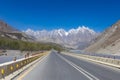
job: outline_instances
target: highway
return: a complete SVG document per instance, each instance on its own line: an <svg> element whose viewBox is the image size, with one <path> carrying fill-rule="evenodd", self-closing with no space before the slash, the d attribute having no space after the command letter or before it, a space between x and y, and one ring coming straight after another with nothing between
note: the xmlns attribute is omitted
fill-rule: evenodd
<svg viewBox="0 0 120 80"><path fill-rule="evenodd" d="M116 68L114 68L100 64L94 63L86 60L74 58L75 57L68 56L63 54L59 54L56 52L51 52L50 54L45 57L45 58L41 60L35 65L29 69L25 72L23 73L14 80L120 80L120 70Z"/></svg>

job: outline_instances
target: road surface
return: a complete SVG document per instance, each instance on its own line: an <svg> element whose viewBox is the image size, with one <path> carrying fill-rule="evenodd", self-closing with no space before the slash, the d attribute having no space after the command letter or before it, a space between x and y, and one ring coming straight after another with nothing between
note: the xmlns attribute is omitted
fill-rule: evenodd
<svg viewBox="0 0 120 80"><path fill-rule="evenodd" d="M38 63L19 76L18 76L16 80L120 80L120 70L116 68L112 68L107 66L98 64L91 62L85 60L79 59L65 55L56 53L57 52L51 52L48 56L43 59Z"/></svg>

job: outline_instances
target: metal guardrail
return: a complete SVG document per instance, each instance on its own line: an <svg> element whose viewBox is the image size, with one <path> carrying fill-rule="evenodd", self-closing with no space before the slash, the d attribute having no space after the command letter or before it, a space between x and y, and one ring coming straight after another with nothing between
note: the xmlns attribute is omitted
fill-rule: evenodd
<svg viewBox="0 0 120 80"><path fill-rule="evenodd" d="M10 63L0 65L0 79L4 78L9 75L18 70L22 68L28 64L36 60L45 54L41 53L41 54L34 56L28 58L15 61L10 62Z"/></svg>

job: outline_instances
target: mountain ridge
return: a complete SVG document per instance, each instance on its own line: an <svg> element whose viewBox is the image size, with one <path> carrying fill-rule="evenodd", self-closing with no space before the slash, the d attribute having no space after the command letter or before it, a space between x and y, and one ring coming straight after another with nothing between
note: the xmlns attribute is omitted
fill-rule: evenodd
<svg viewBox="0 0 120 80"><path fill-rule="evenodd" d="M0 20L0 31L3 32L9 33L20 32L20 31L16 29L4 22L5 21Z"/></svg>
<svg viewBox="0 0 120 80"><path fill-rule="evenodd" d="M52 42L60 44L66 46L64 47L77 48L80 46L81 43L83 47L84 45L84 47L79 48L82 49L83 49L90 44L91 40L95 38L98 34L93 30L87 27L83 26L81 27L76 28L78 29L71 29L68 31L67 31L63 29L59 29L48 31L47 30L35 31L31 29L27 29L26 31L22 31L29 35L33 36L37 38L37 41L48 42Z"/></svg>
<svg viewBox="0 0 120 80"><path fill-rule="evenodd" d="M95 39L97 40L87 48L84 50L88 52L105 53L111 53L116 54L120 52L119 47L120 49L120 20L118 21L114 24L112 25L107 29L99 36Z"/></svg>
<svg viewBox="0 0 120 80"><path fill-rule="evenodd" d="M9 25L5 22L1 20L0 21L0 37L3 38L9 38L18 40L29 41L33 41L33 38L30 36L29 36L22 32L16 29Z"/></svg>

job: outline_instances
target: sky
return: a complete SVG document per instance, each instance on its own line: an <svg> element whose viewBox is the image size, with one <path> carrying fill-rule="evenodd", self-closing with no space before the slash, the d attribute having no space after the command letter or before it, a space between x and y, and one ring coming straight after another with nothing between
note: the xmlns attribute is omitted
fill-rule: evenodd
<svg viewBox="0 0 120 80"><path fill-rule="evenodd" d="M120 0L0 0L0 20L2 20L6 22L10 25L20 30L25 30L29 28L30 28L34 30L41 30L45 29L46 30L50 30L62 28L66 30L68 30L72 28L76 28L79 26L86 26L94 30L99 32L103 31L110 26L120 19Z"/></svg>

